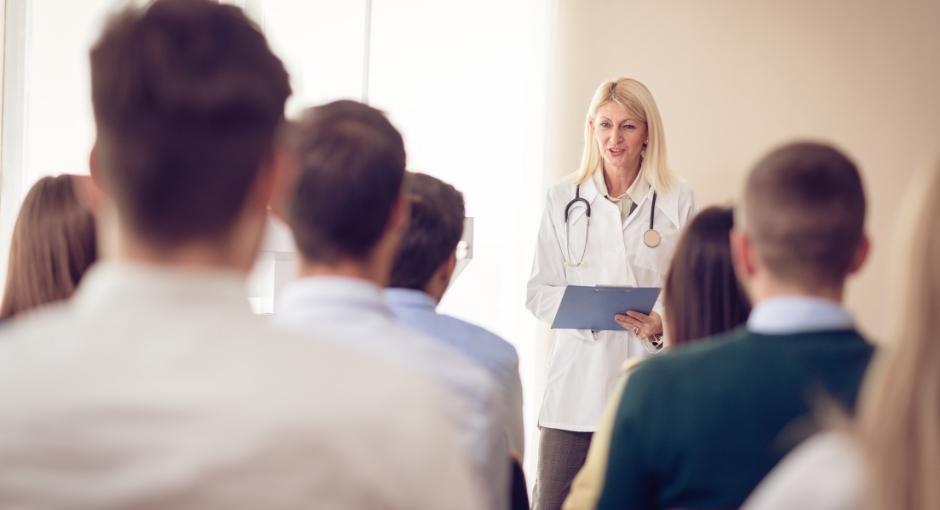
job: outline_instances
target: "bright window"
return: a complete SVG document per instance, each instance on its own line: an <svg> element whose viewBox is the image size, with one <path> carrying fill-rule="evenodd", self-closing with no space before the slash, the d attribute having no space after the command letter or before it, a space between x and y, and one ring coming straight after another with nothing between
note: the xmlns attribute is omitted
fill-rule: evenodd
<svg viewBox="0 0 940 510"><path fill-rule="evenodd" d="M442 302L442 311L479 323L515 344L521 356L527 408L529 468L535 448L535 411L539 405L531 390L536 324L523 308L525 282L528 275L541 201L543 138L549 0L478 0L474 2L424 0L224 0L243 7L262 28L290 71L294 93L287 107L292 116L305 107L340 98L363 99L386 111L405 137L410 169L432 174L455 185L465 196L469 215L474 218L474 257ZM35 180L50 173L87 173L87 161L94 134L89 94L87 53L109 9L127 1L97 0L7 0L4 38L3 187L0 208L0 275L5 275L9 238L22 198ZM283 227L274 226L249 282L249 295L256 312L272 312L277 289L294 274L295 257L290 237Z"/></svg>

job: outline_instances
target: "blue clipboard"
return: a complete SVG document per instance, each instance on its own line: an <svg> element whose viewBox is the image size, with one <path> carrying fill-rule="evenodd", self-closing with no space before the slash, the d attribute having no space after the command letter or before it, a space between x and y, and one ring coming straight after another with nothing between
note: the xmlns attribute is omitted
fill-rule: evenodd
<svg viewBox="0 0 940 510"><path fill-rule="evenodd" d="M640 287L578 286L567 286L557 313L551 326L552 329L580 329L621 331L624 329L613 319L614 315L629 310L650 314L660 292L660 288L650 287Z"/></svg>

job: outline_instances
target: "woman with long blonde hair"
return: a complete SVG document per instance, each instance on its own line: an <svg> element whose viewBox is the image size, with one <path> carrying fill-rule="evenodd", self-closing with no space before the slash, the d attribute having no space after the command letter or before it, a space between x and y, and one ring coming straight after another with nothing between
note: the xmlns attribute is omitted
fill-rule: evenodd
<svg viewBox="0 0 940 510"><path fill-rule="evenodd" d="M940 468L940 273L937 269L940 251L940 170L940 164L933 171L922 175L910 185L908 209L902 213L899 223L907 227L894 266L903 273L893 280L899 283L890 315L894 320L890 341L876 359L863 388L857 422L813 438L793 453L768 477L749 502L748 510L790 509L813 510L863 509L868 510L935 510L940 508L940 484L936 481Z"/></svg>
<svg viewBox="0 0 940 510"><path fill-rule="evenodd" d="M602 82L590 102L584 125L584 146L580 166L571 176L549 190L539 232L532 272L527 288L527 308L539 319L552 324L567 285L598 286L661 287L680 233L695 211L692 189L672 174L667 164L665 136L659 111L649 90L641 82L627 77ZM626 310L610 318L610 326L603 330L556 329L539 421L541 431L539 461L533 506L538 510L560 508L572 481L585 459L592 433L597 427L606 402L616 388L621 365L629 358L645 356L662 344L663 327L658 303L652 311Z"/></svg>

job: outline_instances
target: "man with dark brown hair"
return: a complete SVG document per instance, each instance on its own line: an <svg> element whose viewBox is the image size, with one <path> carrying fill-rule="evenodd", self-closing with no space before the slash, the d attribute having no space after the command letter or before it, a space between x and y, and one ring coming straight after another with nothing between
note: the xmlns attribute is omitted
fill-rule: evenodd
<svg viewBox="0 0 940 510"><path fill-rule="evenodd" d="M291 227L301 259L298 278L284 287L277 304L276 320L297 329L317 334L329 333L348 345L395 362L413 372L424 375L443 389L449 412L479 478L485 482L488 508L499 509L508 506L509 468L503 413L495 386L489 374L459 352L395 320L381 293L388 283L394 257L408 222L408 202L402 191L406 159L402 138L381 111L354 101L338 101L310 109L301 116L292 135L298 164L295 191L286 208L286 219Z"/></svg>
<svg viewBox="0 0 940 510"><path fill-rule="evenodd" d="M497 386L506 411L504 415L507 421L504 427L508 438L508 446L520 463L524 453L524 436L522 410L522 392L517 351L509 342L482 327L436 311L436 307L449 287L458 263L457 250L464 231L465 210L463 195L451 185L426 174L408 172L405 181L405 191L410 203L410 220L396 254L385 296L387 304L401 321L446 345L458 350L487 370Z"/></svg>
<svg viewBox="0 0 940 510"><path fill-rule="evenodd" d="M742 207L730 240L737 273L754 306L746 327L685 349L646 361L631 373L617 409L603 489L596 508L738 508L764 476L794 446L812 431L811 413L820 402L852 410L873 349L857 331L852 316L842 305L845 280L862 266L870 246L864 233L865 199L861 178L854 164L839 151L827 145L804 142L782 146L756 164L746 182Z"/></svg>
<svg viewBox="0 0 940 510"><path fill-rule="evenodd" d="M275 143L289 90L287 73L256 27L237 8L203 0L158 0L143 9L128 9L111 20L91 52L92 89L97 135L90 171L101 192L95 200L105 256L85 277L72 302L4 327L0 354L0 507L59 509L173 508L178 509L412 508L481 508L479 489L433 387L393 365L363 355L316 334L300 339L251 314L244 292L244 280L252 266L264 232L266 209L282 159Z"/></svg>

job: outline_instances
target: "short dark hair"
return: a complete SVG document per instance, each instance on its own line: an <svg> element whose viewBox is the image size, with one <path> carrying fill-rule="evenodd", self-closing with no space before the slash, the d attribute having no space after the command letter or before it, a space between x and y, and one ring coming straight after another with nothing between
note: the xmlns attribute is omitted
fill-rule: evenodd
<svg viewBox="0 0 940 510"><path fill-rule="evenodd" d="M205 0L157 0L145 8L129 8L112 17L90 53L93 108L98 132L97 144L102 175L124 221L144 238L160 244L174 245L198 239L220 237L227 233L240 213L265 160L270 157L278 128L283 121L285 101L290 94L289 78L281 61L271 52L263 35L238 8Z"/></svg>
<svg viewBox="0 0 940 510"><path fill-rule="evenodd" d="M392 209L400 195L406 162L403 139L381 111L364 104L348 100L343 100L308 109L294 126L292 140L296 150L298 172L295 191L289 202L286 215L300 253L309 262L333 263L345 258L364 259L370 254L386 230Z"/></svg>
<svg viewBox="0 0 940 510"><path fill-rule="evenodd" d="M43 177L32 186L22 205L15 224L9 257L7 277L0 318L7 319L37 307L71 297L86 271L97 260L96 232L93 215L78 189L80 176L65 175Z"/></svg>
<svg viewBox="0 0 940 510"><path fill-rule="evenodd" d="M676 247L663 287L663 300L667 330L672 345L679 345L726 332L744 323L749 316L750 308L748 299L735 275L730 249L729 236L733 226L733 212L730 208L710 207L698 213L684 230Z"/></svg>
<svg viewBox="0 0 940 510"><path fill-rule="evenodd" d="M454 253L463 233L465 210L463 195L451 185L433 177L422 173L409 173L405 180L405 192L410 202L411 210L410 222L399 247L392 270L389 286L419 290L425 289L435 271Z"/></svg>
<svg viewBox="0 0 940 510"><path fill-rule="evenodd" d="M866 203L861 177L855 164L833 146L810 142L796 142L776 149L759 161L750 173L746 182L743 205L743 227L752 239L759 258L776 278L808 288L816 288L842 284L850 270L864 234Z"/></svg>

